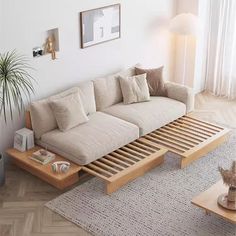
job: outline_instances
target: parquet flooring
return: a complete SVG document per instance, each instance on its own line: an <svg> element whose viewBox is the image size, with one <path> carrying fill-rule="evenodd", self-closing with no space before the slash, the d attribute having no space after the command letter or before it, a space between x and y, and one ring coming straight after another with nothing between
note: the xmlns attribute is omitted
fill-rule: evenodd
<svg viewBox="0 0 236 236"><path fill-rule="evenodd" d="M43 204L63 193L63 191L58 190L37 178L22 170L13 165L9 164L7 167L6 176L6 182L5 186L0 188L0 236L86 236L90 235L81 228L66 220L59 215L54 213L45 207ZM236 101L230 101L207 94L200 94L196 96L196 110L191 114L196 117L204 119L211 122L216 122L221 124L225 124L231 127L236 127Z"/></svg>
<svg viewBox="0 0 236 236"><path fill-rule="evenodd" d="M236 128L236 100L228 100L225 98L216 97L208 93L203 93L196 95L195 104L195 110L192 114L195 118L203 119L210 122L217 123L223 125L225 125L231 128Z"/></svg>

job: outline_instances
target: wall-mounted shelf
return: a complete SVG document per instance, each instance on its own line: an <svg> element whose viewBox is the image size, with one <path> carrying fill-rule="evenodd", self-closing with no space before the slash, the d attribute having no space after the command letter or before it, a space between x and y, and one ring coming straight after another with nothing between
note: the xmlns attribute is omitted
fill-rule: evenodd
<svg viewBox="0 0 236 236"><path fill-rule="evenodd" d="M32 49L33 51L33 57L36 58L46 55L51 54L49 51L48 41L49 37L52 42L50 45L52 49L56 51L54 52L59 52L60 47L59 46L59 30L58 28L54 28L49 30L48 30L42 33L39 41L38 46L37 46Z"/></svg>

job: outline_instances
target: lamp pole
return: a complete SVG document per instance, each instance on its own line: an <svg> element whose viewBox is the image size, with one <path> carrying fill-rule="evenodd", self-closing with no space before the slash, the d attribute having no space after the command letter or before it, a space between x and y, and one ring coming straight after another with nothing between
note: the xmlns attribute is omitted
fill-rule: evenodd
<svg viewBox="0 0 236 236"><path fill-rule="evenodd" d="M184 56L183 60L184 58L183 63L183 73L182 84L185 85L186 79L186 64L187 52L188 40L188 36L186 35L184 35Z"/></svg>

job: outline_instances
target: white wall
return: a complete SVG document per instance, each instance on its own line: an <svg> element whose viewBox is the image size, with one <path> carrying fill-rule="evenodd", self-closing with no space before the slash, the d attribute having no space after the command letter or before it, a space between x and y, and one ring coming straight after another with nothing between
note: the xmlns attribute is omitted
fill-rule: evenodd
<svg viewBox="0 0 236 236"><path fill-rule="evenodd" d="M173 55L174 51L173 36L168 32L168 25L169 19L175 15L176 5L174 0L149 0L148 2L144 0L92 0L43 0L39 1L33 0L1 0L3 3L5 32L4 51L11 50L15 48L21 53L26 54L32 58L32 66L37 69L34 75L37 81L35 99L41 98L69 87L81 81L109 74L134 64L140 62L145 66L152 67L164 64L165 68L165 79L172 79L173 75L174 57ZM113 4L121 2L122 10L121 39L102 44L85 49L80 49L78 13L85 10ZM60 47L60 51L58 54L58 60L54 61L50 60L50 56L46 56L34 59L32 57L32 48L37 46L41 34L47 30L55 27L59 27ZM1 151L12 145L13 131L23 126L23 118L16 118L15 123L9 123L7 128L1 121Z"/></svg>
<svg viewBox="0 0 236 236"><path fill-rule="evenodd" d="M3 42L4 42L3 35L3 0L0 0L0 52L2 51L4 47Z"/></svg>

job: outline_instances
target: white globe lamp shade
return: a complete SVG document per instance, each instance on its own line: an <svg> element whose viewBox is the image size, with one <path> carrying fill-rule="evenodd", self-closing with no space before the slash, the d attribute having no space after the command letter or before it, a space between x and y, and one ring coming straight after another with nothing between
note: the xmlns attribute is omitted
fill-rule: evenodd
<svg viewBox="0 0 236 236"><path fill-rule="evenodd" d="M176 16L171 20L170 25L169 27L171 32L182 35L197 35L198 33L198 18L194 14L188 13L183 13Z"/></svg>

